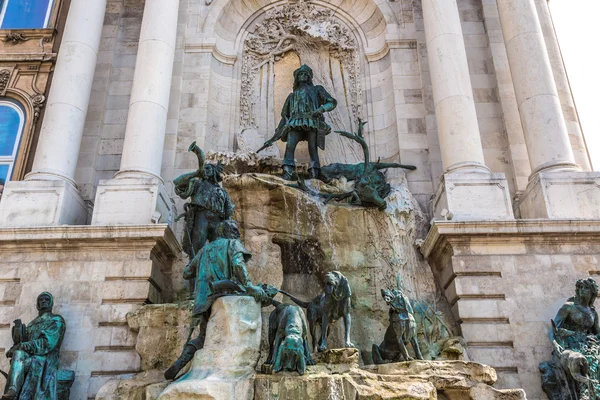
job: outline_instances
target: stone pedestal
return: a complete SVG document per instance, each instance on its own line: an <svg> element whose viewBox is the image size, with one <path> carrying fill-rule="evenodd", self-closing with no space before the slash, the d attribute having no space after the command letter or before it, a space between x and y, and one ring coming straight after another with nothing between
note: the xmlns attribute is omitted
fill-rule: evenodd
<svg viewBox="0 0 600 400"><path fill-rule="evenodd" d="M541 172L530 181L526 190L519 201L519 206L522 218L537 219L600 219L600 172L576 172L562 171L560 172Z"/></svg>
<svg viewBox="0 0 600 400"><path fill-rule="evenodd" d="M171 201L162 182L157 178L148 177L144 178L124 178L105 180L100 181L97 191L92 219L92 225L117 225L163 223L172 224L174 218Z"/></svg>
<svg viewBox="0 0 600 400"><path fill-rule="evenodd" d="M514 219L508 184L504 175L499 173L488 174L482 173L465 173L456 172L443 175L433 203L435 219L464 220Z"/></svg>
<svg viewBox="0 0 600 400"><path fill-rule="evenodd" d="M70 183L64 180L51 180L43 181L32 180L28 181L16 181L8 182L5 186L0 204L0 227L16 227L62 225L83 225L87 224L88 214L87 207L76 188Z"/></svg>
<svg viewBox="0 0 600 400"><path fill-rule="evenodd" d="M168 387L160 396L159 400L180 400L203 399L226 400L232 399L241 400L252 400L254 396L254 387L253 376L260 353L261 329L261 306L252 297L229 296L220 298L213 304L210 319L208 323L205 347L196 353L189 372Z"/></svg>

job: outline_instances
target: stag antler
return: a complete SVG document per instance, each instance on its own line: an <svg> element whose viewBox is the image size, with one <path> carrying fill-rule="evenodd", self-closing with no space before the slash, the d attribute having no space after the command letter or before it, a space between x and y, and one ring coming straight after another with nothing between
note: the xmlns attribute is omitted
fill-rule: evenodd
<svg viewBox="0 0 600 400"><path fill-rule="evenodd" d="M345 137L355 141L360 144L363 150L364 156L364 165L363 176L367 169L370 159L369 150L368 145L364 139L363 132L363 127L367 124L366 120L364 123L359 117L358 120L358 124L359 122L358 131L356 134L350 133L346 131L334 131Z"/></svg>

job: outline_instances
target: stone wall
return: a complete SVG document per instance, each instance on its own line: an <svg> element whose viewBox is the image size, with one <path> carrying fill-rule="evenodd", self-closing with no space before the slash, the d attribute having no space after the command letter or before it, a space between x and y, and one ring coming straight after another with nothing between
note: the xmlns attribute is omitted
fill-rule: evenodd
<svg viewBox="0 0 600 400"><path fill-rule="evenodd" d="M360 0L339 10L339 23L349 28L356 41L360 67L358 81L361 85L363 117L368 121L367 134L374 158L416 165L417 170L407 175L408 185L424 211L429 212L430 199L438 184L442 171L420 1L377 2ZM242 9L224 0L218 0L208 5L202 0L182 0L163 161L162 175L168 187L174 177L195 167L195 158L187 153L187 146L195 139L204 150L233 151L239 149L241 87L243 80L243 41L270 8L270 2L256 3L239 15L233 10ZM459 8L486 163L492 171L505 173L513 195L524 188L530 171L498 17L495 0L458 0ZM98 180L112 177L119 167L143 9L144 0L117 1L109 0L91 100L79 159L76 179L86 200L93 201ZM269 112L278 115L270 100ZM333 144L336 139L331 136L327 139ZM334 7L326 2L321 7Z"/></svg>
<svg viewBox="0 0 600 400"><path fill-rule="evenodd" d="M578 279L600 275L600 226L597 221L529 221L503 222L436 222L427 237L423 250L431 264L439 284L443 288L467 342L467 351L471 359L494 367L499 374L498 387L524 387L529 400L547 400L541 389L539 363L551 359L552 347L548 337L550 323L563 303L575 293L575 284Z"/></svg>
<svg viewBox="0 0 600 400"><path fill-rule="evenodd" d="M93 398L101 386L110 378L139 372L140 358L135 349L136 335L130 330L125 317L127 313L149 303L161 303L171 300L170 279L172 257L181 250L171 231L164 225L128 227L83 227L71 226L42 228L0 229L0 250L2 257L0 265L0 345L3 353L12 346L11 329L12 321L18 318L28 324L37 314L35 303L38 294L45 290L53 294L55 303L54 311L64 317L67 327L60 355L60 368L75 371L75 380L71 392L71 399ZM0 360L2 370L8 371L8 361L3 354Z"/></svg>

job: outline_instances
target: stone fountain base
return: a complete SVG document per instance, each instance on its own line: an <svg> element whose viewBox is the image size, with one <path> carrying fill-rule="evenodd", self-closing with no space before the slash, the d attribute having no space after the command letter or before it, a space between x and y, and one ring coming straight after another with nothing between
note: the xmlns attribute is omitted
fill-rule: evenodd
<svg viewBox="0 0 600 400"><path fill-rule="evenodd" d="M296 373L286 372L271 375L259 374L254 377L254 400L292 399L313 400L389 400L393 399L412 400L432 400L436 399L453 400L514 400L527 399L523 390L497 390L490 386L496 381L496 373L493 368L477 363L461 361L413 361L407 362L360 367L356 364L343 364L321 363L308 367L305 375L300 376ZM326 357L331 360L338 359L352 359L349 349L342 349L342 353L348 353L348 357L339 354L335 357Z"/></svg>
<svg viewBox="0 0 600 400"><path fill-rule="evenodd" d="M104 399L135 400L142 398L147 400L178 399L212 399L217 400L242 399L265 400L465 400L526 400L525 392L519 389L497 390L492 387L496 380L496 372L492 367L476 363L461 361L416 361L366 366L360 367L357 349L332 349L312 356L318 364L307 367L306 373L301 376L294 372L244 374L237 379L230 376L221 377L216 374L200 378L194 371L204 370L193 365L191 371L179 381L171 385L160 395L161 390L169 383L153 381L148 374L141 374L133 380L124 381L110 389L119 394L114 397L100 397Z"/></svg>

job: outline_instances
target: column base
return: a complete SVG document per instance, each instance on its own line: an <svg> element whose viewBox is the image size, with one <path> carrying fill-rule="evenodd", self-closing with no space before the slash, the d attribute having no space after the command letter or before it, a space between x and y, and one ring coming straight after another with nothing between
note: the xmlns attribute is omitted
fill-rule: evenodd
<svg viewBox="0 0 600 400"><path fill-rule="evenodd" d="M101 180L98 186L95 201L95 205L92 217L92 225L138 225L154 223L166 223L172 226L173 218L173 209L170 199L162 182L156 178L128 178Z"/></svg>
<svg viewBox="0 0 600 400"><path fill-rule="evenodd" d="M67 181L61 180L27 180L8 182L4 188L0 205L0 226L7 227L21 227L67 225L86 225L88 220L88 208L75 187Z"/></svg>
<svg viewBox="0 0 600 400"><path fill-rule="evenodd" d="M435 219L458 220L501 220L514 219L508 186L505 176L501 173L456 173L447 173L443 175L435 196L433 205Z"/></svg>
<svg viewBox="0 0 600 400"><path fill-rule="evenodd" d="M600 172L557 171L555 172L540 172L530 181L519 201L519 208L523 219L600 219Z"/></svg>

